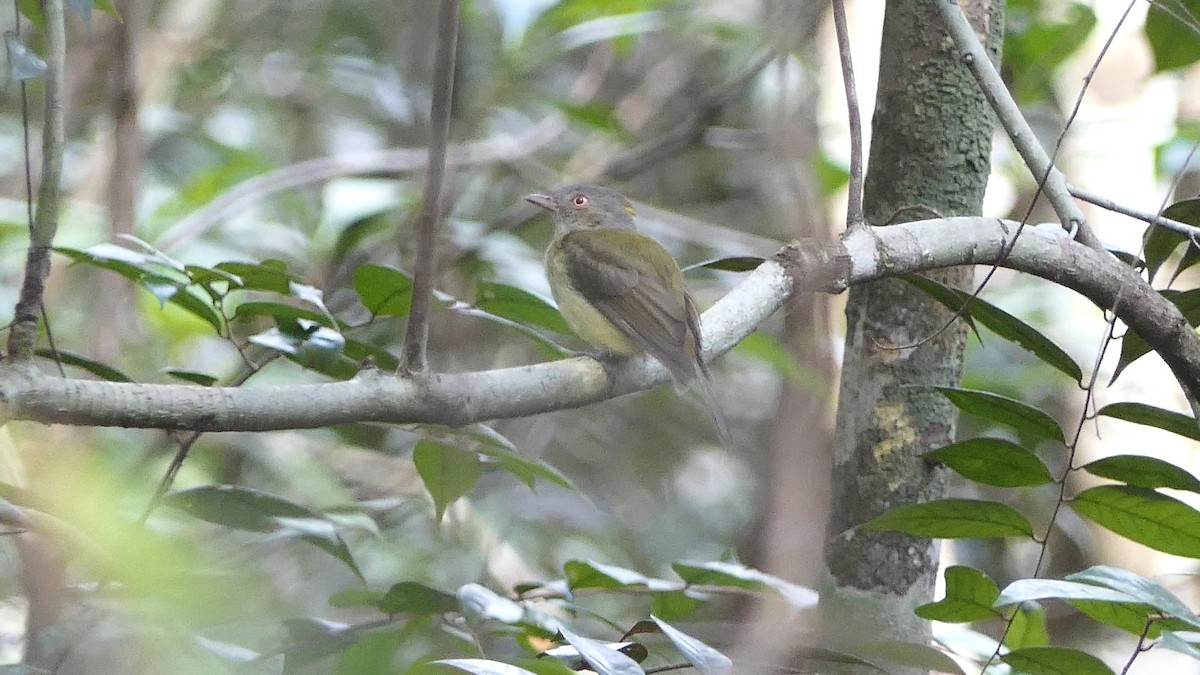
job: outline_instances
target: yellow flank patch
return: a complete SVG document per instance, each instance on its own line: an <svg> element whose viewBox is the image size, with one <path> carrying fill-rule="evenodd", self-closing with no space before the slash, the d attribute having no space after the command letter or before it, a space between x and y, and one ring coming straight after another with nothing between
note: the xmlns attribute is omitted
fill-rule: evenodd
<svg viewBox="0 0 1200 675"><path fill-rule="evenodd" d="M635 213L634 209L631 205L627 205L624 207L626 212L631 218L635 217Z"/></svg>
<svg viewBox="0 0 1200 675"><path fill-rule="evenodd" d="M874 413L874 425L886 435L873 447L873 455L877 463L882 463L888 460L892 453L915 442L917 437L915 431L912 427L903 404L884 404L876 407Z"/></svg>

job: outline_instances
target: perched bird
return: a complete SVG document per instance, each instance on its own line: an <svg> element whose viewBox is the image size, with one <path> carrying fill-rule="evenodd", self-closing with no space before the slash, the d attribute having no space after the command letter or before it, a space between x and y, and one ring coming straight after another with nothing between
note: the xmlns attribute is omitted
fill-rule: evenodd
<svg viewBox="0 0 1200 675"><path fill-rule="evenodd" d="M724 443L732 442L728 426L716 399L710 373L701 356L703 342L698 314L677 263L665 249L653 239L636 231L633 208L628 199L616 191L599 185L581 184L564 186L548 194L530 194L524 199L551 212L556 232L546 252L545 264L552 293L565 320L578 335L593 345L625 356L646 352L666 366L678 389L697 379L708 410Z"/></svg>

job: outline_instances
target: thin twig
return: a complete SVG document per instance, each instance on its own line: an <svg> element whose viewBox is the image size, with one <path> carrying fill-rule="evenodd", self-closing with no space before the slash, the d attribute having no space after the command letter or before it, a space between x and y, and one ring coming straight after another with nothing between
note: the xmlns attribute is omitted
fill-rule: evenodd
<svg viewBox="0 0 1200 675"><path fill-rule="evenodd" d="M1148 212L1141 211L1118 203L1101 195L1073 186L1068 187L1073 196L1083 201L1088 202L1103 209L1118 213L1152 225L1158 226L1189 237L1200 237L1200 227L1188 224Z"/></svg>
<svg viewBox="0 0 1200 675"><path fill-rule="evenodd" d="M843 0L833 0L832 4L833 16L846 98L851 147L848 192L847 218L846 227L851 228L865 223L863 208L863 148L861 118L856 90L845 8Z"/></svg>
<svg viewBox="0 0 1200 675"><path fill-rule="evenodd" d="M433 84L430 119L430 134L428 166L417 233L416 259L414 268L411 307L407 325L400 370L406 373L419 373L427 370L426 352L429 315L436 255L436 243L442 208L442 186L445 168L445 156L451 110L460 0L441 0L438 21L438 45L434 63Z"/></svg>
<svg viewBox="0 0 1200 675"><path fill-rule="evenodd" d="M1149 634L1157 618L1153 616L1148 616L1145 620L1143 629L1139 636L1138 641L1128 660L1120 671L1120 675L1127 675L1138 655L1147 649L1146 644Z"/></svg>
<svg viewBox="0 0 1200 675"><path fill-rule="evenodd" d="M39 311L51 265L50 251L58 226L58 209L65 133L64 118L66 43L62 0L44 0L43 5L47 70L44 75L45 97L43 128L42 174L22 284L14 311L14 319L7 346L9 359L26 362L32 358L37 336Z"/></svg>

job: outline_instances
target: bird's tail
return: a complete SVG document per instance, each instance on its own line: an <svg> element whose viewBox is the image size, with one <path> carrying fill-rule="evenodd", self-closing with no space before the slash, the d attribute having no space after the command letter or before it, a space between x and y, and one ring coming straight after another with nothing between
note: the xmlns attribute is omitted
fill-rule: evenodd
<svg viewBox="0 0 1200 675"><path fill-rule="evenodd" d="M707 366L701 359L696 359L698 377L694 378L698 381L704 404L722 443L729 448L733 448L733 440L726 417L718 401L714 384Z"/></svg>

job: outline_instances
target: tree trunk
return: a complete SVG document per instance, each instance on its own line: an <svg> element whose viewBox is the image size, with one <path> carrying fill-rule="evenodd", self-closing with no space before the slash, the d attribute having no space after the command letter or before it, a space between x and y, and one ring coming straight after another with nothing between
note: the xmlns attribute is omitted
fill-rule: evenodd
<svg viewBox="0 0 1200 675"><path fill-rule="evenodd" d="M966 330L961 321L942 331L951 314L902 280L887 280L853 288L848 298L846 347L834 442L833 507L825 557L827 576L822 602L822 622L834 644L849 645L886 639L928 644L930 625L912 614L914 606L930 601L938 565L937 543L894 533L872 533L854 529L893 506L941 498L945 484L944 474L920 455L954 440L956 410L931 386L958 385L962 369ZM988 175L993 122L989 107L940 22L933 0L892 0L886 3L878 89L864 198L866 221L878 225L940 216L979 215ZM964 0L960 1L995 61L999 55L1003 25L1002 0ZM971 281L971 268L956 268L931 275L942 282L964 287ZM921 342L917 348L892 349Z"/></svg>

